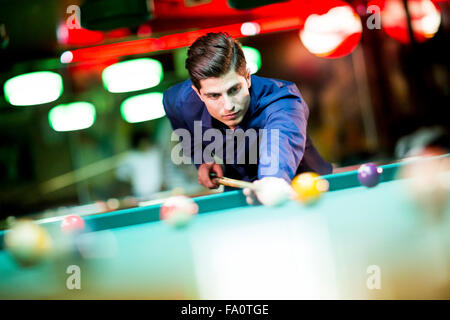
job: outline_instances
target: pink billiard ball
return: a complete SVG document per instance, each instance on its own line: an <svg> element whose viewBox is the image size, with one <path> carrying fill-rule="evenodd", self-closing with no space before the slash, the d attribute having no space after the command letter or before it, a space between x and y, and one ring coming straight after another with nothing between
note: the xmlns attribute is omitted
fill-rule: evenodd
<svg viewBox="0 0 450 320"><path fill-rule="evenodd" d="M83 231L85 227L85 223L83 219L80 216L76 215L69 215L64 218L61 224L61 229L63 232L68 234L75 233Z"/></svg>
<svg viewBox="0 0 450 320"><path fill-rule="evenodd" d="M161 220L165 221L169 224L175 227L181 227L186 226L189 222L198 212L198 205L192 199L182 195L177 196L173 196L165 200L163 204L160 209L160 216Z"/></svg>

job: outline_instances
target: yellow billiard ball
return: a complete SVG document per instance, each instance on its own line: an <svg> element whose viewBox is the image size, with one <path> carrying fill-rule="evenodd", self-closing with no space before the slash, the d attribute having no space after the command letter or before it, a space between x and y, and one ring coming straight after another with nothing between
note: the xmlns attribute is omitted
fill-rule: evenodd
<svg viewBox="0 0 450 320"><path fill-rule="evenodd" d="M296 200L304 204L311 204L316 202L324 192L328 191L329 185L328 181L317 174L312 172L306 172L298 175L293 179L291 184L296 194Z"/></svg>
<svg viewBox="0 0 450 320"><path fill-rule="evenodd" d="M30 220L22 220L15 223L7 232L4 239L5 247L16 261L20 265L24 267L35 265L50 254L52 247L52 243L51 238L46 229Z"/></svg>

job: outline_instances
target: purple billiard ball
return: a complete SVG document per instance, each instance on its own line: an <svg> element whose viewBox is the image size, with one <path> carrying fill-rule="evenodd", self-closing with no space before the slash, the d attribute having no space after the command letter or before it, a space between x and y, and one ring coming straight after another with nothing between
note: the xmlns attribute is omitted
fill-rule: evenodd
<svg viewBox="0 0 450 320"><path fill-rule="evenodd" d="M366 163L368 164L363 164L358 170L358 180L359 180L361 184L367 187L373 187L377 185L379 181L381 174L383 170L372 163Z"/></svg>

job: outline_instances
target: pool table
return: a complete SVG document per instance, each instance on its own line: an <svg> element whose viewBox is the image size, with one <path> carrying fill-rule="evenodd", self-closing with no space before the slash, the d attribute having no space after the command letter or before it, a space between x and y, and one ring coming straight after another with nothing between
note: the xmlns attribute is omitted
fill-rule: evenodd
<svg viewBox="0 0 450 320"><path fill-rule="evenodd" d="M291 201L277 207L249 206L240 190L193 198L199 206L199 214L184 228L174 228L159 219L160 204L156 204L83 217L89 230L75 238L64 237L60 229L61 217L38 221L53 237L54 253L36 265L24 268L19 266L3 246L4 231L0 231L0 299L273 299L385 299L450 298L450 210L448 205L437 221L428 218L426 211L415 205L405 187L410 179L400 179L397 174L398 170L411 162L450 159L449 154L431 158L407 160L384 165L380 183L374 188L360 187L355 170L323 176L329 181L330 189L315 205L307 206ZM80 289L68 285L72 272L69 266L78 266ZM442 177L446 182L450 181L450 172L442 172Z"/></svg>

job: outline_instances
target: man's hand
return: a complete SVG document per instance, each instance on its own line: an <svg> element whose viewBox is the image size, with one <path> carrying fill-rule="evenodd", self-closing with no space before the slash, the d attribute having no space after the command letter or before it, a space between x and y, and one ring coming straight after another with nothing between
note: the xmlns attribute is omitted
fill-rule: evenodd
<svg viewBox="0 0 450 320"><path fill-rule="evenodd" d="M264 179L253 181L254 189L246 188L242 191L246 197L247 203L251 205L261 204L269 206L276 206L290 199L295 199L295 193L291 186L284 179L273 177L265 177Z"/></svg>
<svg viewBox="0 0 450 320"><path fill-rule="evenodd" d="M254 190L253 190L249 188L245 188L244 187L243 192L246 197L246 202L250 205L259 205L263 204L259 200ZM258 180L253 183L255 183L261 180Z"/></svg>
<svg viewBox="0 0 450 320"><path fill-rule="evenodd" d="M214 162L210 162L212 163L205 163L201 165L200 166L198 170L198 181L199 183L207 188L211 189L215 189L219 187L219 185L215 179L211 179L210 174L211 173L216 173L218 177L223 177L223 171L222 166Z"/></svg>

